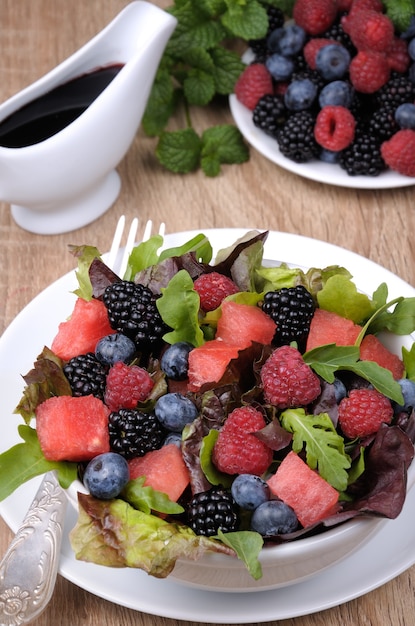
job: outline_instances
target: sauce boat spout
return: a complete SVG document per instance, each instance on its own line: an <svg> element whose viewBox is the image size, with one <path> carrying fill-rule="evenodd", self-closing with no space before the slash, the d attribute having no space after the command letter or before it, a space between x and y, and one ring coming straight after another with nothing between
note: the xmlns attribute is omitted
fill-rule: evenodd
<svg viewBox="0 0 415 626"><path fill-rule="evenodd" d="M118 196L122 183L115 169L131 146L141 121L161 58L177 23L176 19L165 11L145 1L138 0L129 4L99 33L71 56L34 83L0 105L0 200L11 204L12 215L17 224L28 231L40 234L53 234L71 231L92 222L108 210Z"/></svg>

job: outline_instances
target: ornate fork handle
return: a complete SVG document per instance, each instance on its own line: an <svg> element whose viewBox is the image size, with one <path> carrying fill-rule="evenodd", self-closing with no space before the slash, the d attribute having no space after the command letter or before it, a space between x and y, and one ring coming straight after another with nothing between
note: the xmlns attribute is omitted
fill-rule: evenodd
<svg viewBox="0 0 415 626"><path fill-rule="evenodd" d="M0 563L0 626L18 626L29 623L41 613L48 603L53 592L58 569L64 519L67 503L66 495L58 482L54 472L49 472L45 476L19 529Z"/></svg>

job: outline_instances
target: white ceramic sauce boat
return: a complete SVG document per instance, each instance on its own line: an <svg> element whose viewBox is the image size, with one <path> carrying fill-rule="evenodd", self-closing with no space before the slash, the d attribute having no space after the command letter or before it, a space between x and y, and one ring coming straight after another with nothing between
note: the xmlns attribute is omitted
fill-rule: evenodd
<svg viewBox="0 0 415 626"><path fill-rule="evenodd" d="M121 181L115 169L130 147L141 121L158 66L166 45L177 23L175 18L159 8L146 2L137 1L131 3L105 28L85 45L47 74L0 105L0 124L23 107L59 86L83 75L108 66L122 65L122 69L81 115L60 131L38 143L22 147L0 147L0 200L11 204L12 215L17 224L28 231L40 234L53 234L67 232L81 227L100 217L114 203L120 191Z"/></svg>

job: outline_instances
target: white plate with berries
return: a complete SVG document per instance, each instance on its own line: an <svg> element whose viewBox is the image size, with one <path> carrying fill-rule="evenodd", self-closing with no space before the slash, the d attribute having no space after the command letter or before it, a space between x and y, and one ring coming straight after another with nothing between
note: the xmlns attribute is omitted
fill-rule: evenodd
<svg viewBox="0 0 415 626"><path fill-rule="evenodd" d="M337 164L326 163L317 159L304 163L297 163L285 157L280 151L276 140L254 125L251 111L238 101L237 97L233 94L229 98L231 112L235 123L248 143L252 146L261 154L274 163L282 168L305 178L322 183L358 189L387 189L411 186L415 184L415 178L404 176L390 169L374 177L361 175L351 176Z"/></svg>
<svg viewBox="0 0 415 626"><path fill-rule="evenodd" d="M363 595L392 579L415 563L415 528L412 522L415 515L415 500L408 497L401 515L395 520L386 522L380 531L355 553L307 581L272 591L256 591L254 603L250 594L223 593L193 589L168 580L156 579L139 570L124 568L115 570L76 560L69 541L69 533L76 523L76 510L68 506L60 563L60 574L87 591L114 603L151 614L177 619L218 623L233 623L237 624L287 619L320 611ZM34 357L42 351L44 345L50 345L62 320L66 319L73 307L73 291L77 285L75 272L70 272L41 292L13 321L0 340L0 367L3 389L2 405L3 421L1 451L6 450L20 441L13 412L23 389L21 374L31 368ZM275 266L281 260L298 267L325 267L336 264L346 267L351 273L362 292L371 293L381 283L387 283L391 299L400 296L415 297L415 289L382 267L354 253L327 243L288 233L270 232L266 242L264 258ZM41 479L34 479L20 487L0 504L0 513L12 530L16 531ZM241 229L205 230L215 252L228 246L247 232ZM181 245L198 233L193 231L167 235L165 241L166 248Z"/></svg>

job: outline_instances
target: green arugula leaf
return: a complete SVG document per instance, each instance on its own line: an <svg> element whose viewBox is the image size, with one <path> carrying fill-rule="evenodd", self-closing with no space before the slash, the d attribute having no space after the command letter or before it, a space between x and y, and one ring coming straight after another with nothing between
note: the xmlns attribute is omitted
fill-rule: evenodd
<svg viewBox="0 0 415 626"><path fill-rule="evenodd" d="M24 442L17 444L0 455L0 474L9 478L0 482L0 501L2 501L28 480L52 470L56 470L59 482L63 488L67 488L73 481L77 479L77 463L47 461L44 457L40 447L37 435L36 430L27 425L19 425L18 432Z"/></svg>
<svg viewBox="0 0 415 626"><path fill-rule="evenodd" d="M348 480L348 470L351 466L351 461L344 448L344 440L336 431L328 413L323 413L316 415L307 415L303 409L288 409L283 411L280 417L282 427L293 434L292 447L294 451L298 453L305 447L307 463L311 469L318 470L319 474L337 490L343 491L347 488Z"/></svg>
<svg viewBox="0 0 415 626"><path fill-rule="evenodd" d="M202 147L202 141L195 131L190 128L182 130L169 132L165 131L161 133L156 150L156 155L162 165L172 172L179 173L186 173L196 170L199 166Z"/></svg>
<svg viewBox="0 0 415 626"><path fill-rule="evenodd" d="M183 507L177 503L170 500L167 494L158 491L149 486L144 486L145 476L130 480L122 492L121 496L136 509L148 514L150 514L152 510L167 514L179 514L184 511Z"/></svg>
<svg viewBox="0 0 415 626"><path fill-rule="evenodd" d="M410 379L415 381L415 344L414 342L409 350L403 346L402 351L402 356L406 373L406 377Z"/></svg>
<svg viewBox="0 0 415 626"><path fill-rule="evenodd" d="M394 24L398 31L403 32L409 27L411 18L415 13L415 4L414 0L382 0L386 8L386 13Z"/></svg>
<svg viewBox="0 0 415 626"><path fill-rule="evenodd" d="M381 312L373 317L373 320L369 320L367 332L375 334L383 330L387 330L398 335L408 335L415 331L415 298L399 298L391 302L384 305ZM396 305L392 311L387 310L394 302Z"/></svg>
<svg viewBox="0 0 415 626"><path fill-rule="evenodd" d="M262 566L258 559L259 554L263 546L264 541L260 534L252 531L241 531L226 533L219 530L217 537L226 545L233 549L241 561L243 561L252 577L256 580L259 580L262 576Z"/></svg>
<svg viewBox="0 0 415 626"><path fill-rule="evenodd" d="M220 171L221 164L226 164L241 163L247 161L249 157L249 150L246 145L240 132L236 127L229 125L223 125L210 128L205 131L202 136L201 167L207 176L216 176Z"/></svg>
<svg viewBox="0 0 415 626"><path fill-rule="evenodd" d="M165 323L174 330L165 334L163 338L166 342L171 344L181 341L186 341L192 344L196 347L204 343L203 331L200 329L198 317L200 305L200 299L198 294L194 289L192 279L186 270L180 270L170 281L167 287L162 290L162 295L156 302L158 310Z"/></svg>

